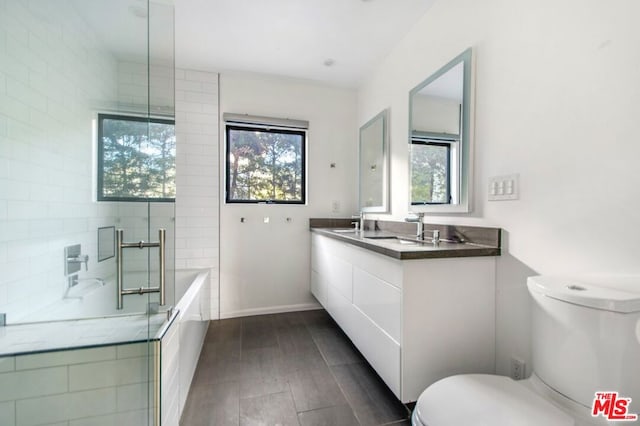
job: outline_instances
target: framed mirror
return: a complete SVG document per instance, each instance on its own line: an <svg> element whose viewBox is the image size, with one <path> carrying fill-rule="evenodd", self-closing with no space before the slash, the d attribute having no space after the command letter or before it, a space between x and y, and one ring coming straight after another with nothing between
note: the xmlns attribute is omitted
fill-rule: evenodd
<svg viewBox="0 0 640 426"><path fill-rule="evenodd" d="M469 212L471 208L472 150L472 110L473 102L472 69L472 49L469 48L441 68L413 89L410 93L409 117L410 171L410 212L450 213L462 213Z"/></svg>
<svg viewBox="0 0 640 426"><path fill-rule="evenodd" d="M389 211L389 152L388 129L388 109L385 109L362 126L359 132L359 211L385 213Z"/></svg>

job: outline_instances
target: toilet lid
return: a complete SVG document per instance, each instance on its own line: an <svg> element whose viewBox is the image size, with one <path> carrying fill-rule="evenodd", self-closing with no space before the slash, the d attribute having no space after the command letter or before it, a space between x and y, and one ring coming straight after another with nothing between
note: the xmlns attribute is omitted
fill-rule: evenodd
<svg viewBox="0 0 640 426"><path fill-rule="evenodd" d="M551 403L529 389L508 377L494 375L474 374L447 377L429 386L420 396L416 405L417 415L424 425L432 426L455 425L474 425L545 426L567 426L575 424L574 419Z"/></svg>

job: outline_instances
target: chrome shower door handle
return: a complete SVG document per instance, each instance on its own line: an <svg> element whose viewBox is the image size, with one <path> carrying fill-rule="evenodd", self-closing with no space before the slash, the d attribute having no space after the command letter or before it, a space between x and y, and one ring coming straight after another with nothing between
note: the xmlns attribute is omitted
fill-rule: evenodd
<svg viewBox="0 0 640 426"><path fill-rule="evenodd" d="M159 303L161 306L165 305L165 288L166 278L165 267L166 263L165 259L166 245L166 229L160 228L158 232L159 240Z"/></svg>
<svg viewBox="0 0 640 426"><path fill-rule="evenodd" d="M166 247L166 230L161 228L158 232L159 238L158 242L151 243L142 241L136 242L123 242L123 229L116 230L116 235L117 255L116 259L117 269L116 277L117 287L117 310L123 309L123 296L136 294L140 295L148 293L159 293L159 305L165 305L165 291L166 275L165 271L166 263L165 259ZM159 248L159 282L158 287L149 287L129 288L125 289L123 283L123 248L135 248L139 249L157 247Z"/></svg>
<svg viewBox="0 0 640 426"><path fill-rule="evenodd" d="M117 293L117 309L119 310L123 309L123 261L122 257L123 253L123 229L116 229L116 261L117 269L116 273Z"/></svg>

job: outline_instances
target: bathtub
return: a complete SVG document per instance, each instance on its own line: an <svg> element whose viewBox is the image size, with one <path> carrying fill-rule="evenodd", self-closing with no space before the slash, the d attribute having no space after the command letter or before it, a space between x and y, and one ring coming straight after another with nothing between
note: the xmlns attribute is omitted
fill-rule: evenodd
<svg viewBox="0 0 640 426"><path fill-rule="evenodd" d="M163 426L178 426L180 417L185 405L188 394L206 334L210 317L210 300L209 271L181 271L176 277L176 294L184 293L176 305L174 319L161 336L161 357L162 361L161 382L161 415Z"/></svg>
<svg viewBox="0 0 640 426"><path fill-rule="evenodd" d="M14 324L0 328L0 367L6 364L7 360L17 369L20 362L10 360L36 356L40 359L51 357L51 364L64 365L64 359L74 360L80 352L145 345L151 340L156 354L159 350L159 414L164 426L177 426L185 403L206 333L210 316L210 270L176 271L175 293L177 301L171 311L145 315L147 296L125 296L125 310L116 310L115 284L111 282L82 282L65 298L28 318L28 323ZM56 391L56 395L63 401L62 395L72 395L66 390ZM14 373L0 369L0 375ZM61 354L69 350L69 358ZM70 421L74 418L59 419L55 420ZM38 361L46 365L50 361ZM112 376L122 376L115 372Z"/></svg>
<svg viewBox="0 0 640 426"><path fill-rule="evenodd" d="M128 295L124 297L123 309L117 310L117 285L114 275L105 279L95 278L81 278L77 285L67 289L60 299L33 313L19 319L18 323L24 323L50 321L73 320L84 318L93 318L120 315L145 314L148 310L148 303L159 303L159 297L158 293L139 295ZM175 284L174 286L173 274L167 273L166 296L166 306L158 308L162 311L167 310L173 306L177 306L198 274L198 270L175 270ZM134 288L147 285L147 273L134 272L125 274L123 288ZM152 285L156 285L152 280Z"/></svg>

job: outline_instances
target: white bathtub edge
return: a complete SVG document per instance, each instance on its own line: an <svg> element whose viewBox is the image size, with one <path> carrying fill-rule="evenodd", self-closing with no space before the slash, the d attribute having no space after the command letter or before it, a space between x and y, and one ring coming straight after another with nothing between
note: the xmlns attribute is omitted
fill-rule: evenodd
<svg viewBox="0 0 640 426"><path fill-rule="evenodd" d="M184 294L176 304L175 309L175 319L170 327L177 335L177 339L172 339L173 344L177 346L177 350L174 348L168 349L178 357L175 363L178 367L177 383L166 384L171 386L162 391L164 402L163 407L167 407L162 413L162 418L167 420L168 426L178 426L173 420L179 419L182 414L194 375L200 353L202 349L208 327L210 314L207 308L209 303L209 283L210 269L202 269L197 271L193 271L195 275ZM163 371L163 376L169 376L168 372ZM170 330L166 335L172 335Z"/></svg>

